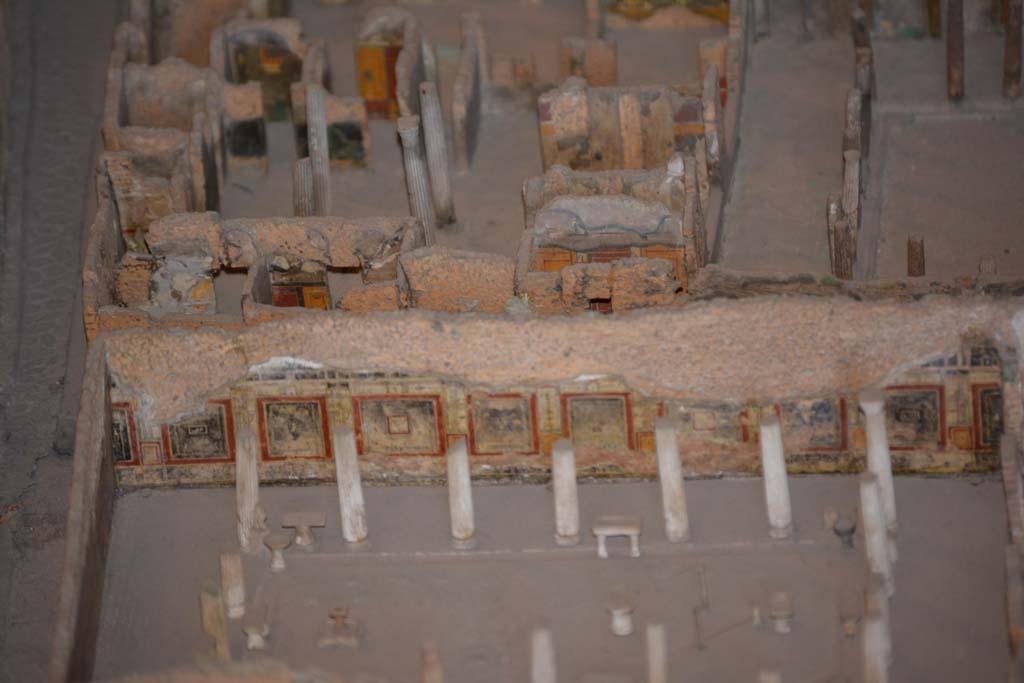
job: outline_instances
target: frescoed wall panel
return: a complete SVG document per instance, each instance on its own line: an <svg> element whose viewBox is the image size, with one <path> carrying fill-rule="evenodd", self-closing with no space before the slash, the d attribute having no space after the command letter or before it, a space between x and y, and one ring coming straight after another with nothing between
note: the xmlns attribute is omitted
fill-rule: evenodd
<svg viewBox="0 0 1024 683"><path fill-rule="evenodd" d="M973 410L974 414L975 436L974 445L975 449L988 451L998 449L999 439L1003 432L1003 399L1001 385L997 383L972 385Z"/></svg>
<svg viewBox="0 0 1024 683"><path fill-rule="evenodd" d="M564 436L571 438L576 446L593 448L609 451L625 451L634 449L633 427L629 394L562 394L562 401L564 420Z"/></svg>
<svg viewBox="0 0 1024 683"><path fill-rule="evenodd" d="M943 448L946 442L944 386L939 385L903 385L886 387L887 400L886 407L890 450L911 450L921 448Z"/></svg>
<svg viewBox="0 0 1024 683"><path fill-rule="evenodd" d="M506 453L531 454L539 452L539 439L536 426L536 397L517 394L495 394L469 396L470 452L475 455L492 455Z"/></svg>
<svg viewBox="0 0 1024 683"><path fill-rule="evenodd" d="M833 399L822 399L782 402L779 407L780 420L783 433L787 435L786 446L791 449L804 452L839 451L847 448L847 424L846 403L843 398Z"/></svg>
<svg viewBox="0 0 1024 683"><path fill-rule="evenodd" d="M323 396L261 398L257 399L262 457L267 460L300 459L327 459L331 457L326 400Z"/></svg>
<svg viewBox="0 0 1024 683"><path fill-rule="evenodd" d="M360 454L417 455L442 455L445 445L440 396L402 396L385 395L353 397L355 422Z"/></svg>
<svg viewBox="0 0 1024 683"><path fill-rule="evenodd" d="M161 427L165 453L169 462L225 462L234 460L234 432L230 400L210 400L207 405L207 411L202 415Z"/></svg>

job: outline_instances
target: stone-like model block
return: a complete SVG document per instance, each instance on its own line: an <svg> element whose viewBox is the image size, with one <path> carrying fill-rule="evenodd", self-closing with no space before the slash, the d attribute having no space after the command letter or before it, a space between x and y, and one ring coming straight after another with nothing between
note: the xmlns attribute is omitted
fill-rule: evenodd
<svg viewBox="0 0 1024 683"><path fill-rule="evenodd" d="M351 289L343 292L337 303L337 307L342 310L353 313L366 313L398 310L404 307L404 296L395 282L382 282L378 283L372 283L365 286Z"/></svg>
<svg viewBox="0 0 1024 683"><path fill-rule="evenodd" d="M161 313L216 313L216 304L213 280L213 259L205 257L166 257L161 260L151 279L149 307Z"/></svg>
<svg viewBox="0 0 1024 683"><path fill-rule="evenodd" d="M519 288L519 294L526 297L531 308L534 312L548 315L564 313L562 298L562 280L559 272L530 272L525 275Z"/></svg>
<svg viewBox="0 0 1024 683"><path fill-rule="evenodd" d="M675 277L672 264L665 259L631 258L615 262L612 269L612 303L613 311L617 311L654 306L665 305L672 303L681 284Z"/></svg>
<svg viewBox="0 0 1024 683"><path fill-rule="evenodd" d="M503 313L508 301L514 294L514 264L512 260L500 255L448 249L440 247L429 247L415 250L399 256L400 267L407 282L411 306L449 312Z"/></svg>
<svg viewBox="0 0 1024 683"><path fill-rule="evenodd" d="M123 257L117 269L115 284L115 295L117 303L130 308L146 305L149 299L150 280L156 267L156 262L152 257L128 252Z"/></svg>
<svg viewBox="0 0 1024 683"><path fill-rule="evenodd" d="M593 299L612 299L612 263L579 263L565 267L561 270L562 286L562 300L566 307L570 309L587 308L589 301Z"/></svg>
<svg viewBox="0 0 1024 683"><path fill-rule="evenodd" d="M177 256L182 255L205 256L218 261L225 248L221 235L221 223L218 214L213 212L178 213L155 220L149 225L145 237L145 242L153 256Z"/></svg>

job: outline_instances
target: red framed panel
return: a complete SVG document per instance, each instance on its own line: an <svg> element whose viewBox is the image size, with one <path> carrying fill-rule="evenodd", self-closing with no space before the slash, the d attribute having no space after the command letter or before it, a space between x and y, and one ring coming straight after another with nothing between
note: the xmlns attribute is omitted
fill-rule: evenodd
<svg viewBox="0 0 1024 683"><path fill-rule="evenodd" d="M933 384L925 385L893 385L884 387L886 392L909 392L913 391L922 392L931 391L936 393L938 398L938 424L936 448L945 449L947 442L945 391L945 385ZM890 450L901 451L910 451L919 450L922 446L906 446L894 445L890 442ZM890 398L887 394L887 405Z"/></svg>
<svg viewBox="0 0 1024 683"><path fill-rule="evenodd" d="M636 441L634 432L631 399L629 392L596 392L594 393L567 393L560 396L562 415L563 436L572 439L570 403L573 399L582 398L624 398L625 423L627 444L628 450L636 450Z"/></svg>
<svg viewBox="0 0 1024 683"><path fill-rule="evenodd" d="M172 448L169 425L165 424L161 426L161 432L165 462L169 464L200 464L233 462L235 458L235 446L232 404L230 399L214 399L207 401L207 406L213 405L221 407L224 419L225 447L226 457L214 458L197 458L177 457Z"/></svg>
<svg viewBox="0 0 1024 683"><path fill-rule="evenodd" d="M805 447L797 449L801 452L811 453L816 452L841 452L848 449L848 425L847 406L845 397L838 397L837 404L837 408L839 416L839 446L833 446ZM781 406L778 402L775 406L775 411L781 422L783 421ZM783 426L783 437L785 434L785 429ZM820 399L823 400L834 400L832 399Z"/></svg>
<svg viewBox="0 0 1024 683"><path fill-rule="evenodd" d="M352 397L354 429L356 437L357 451L359 455L366 455L367 451L363 431L363 424L365 420L362 413L364 403L405 400L422 401L429 401L433 403L436 435L436 442L434 451L415 451L396 453L384 453L385 455L404 456L444 456L448 444L444 426L442 404L440 395L434 394L373 394L369 395L356 395Z"/></svg>
<svg viewBox="0 0 1024 683"><path fill-rule="evenodd" d="M981 399L980 395L981 391L995 389L1001 392L1002 388L1001 384L994 382L990 383L971 384L972 398L973 426L973 444L975 449L988 451L995 450L999 445L995 443L991 443L987 444L983 442L983 418L981 410Z"/></svg>
<svg viewBox="0 0 1024 683"><path fill-rule="evenodd" d="M259 434L262 460L278 462L297 459L304 460L333 460L326 396L278 396L276 397L257 397L257 403ZM267 406L288 403L316 403L319 407L319 422L321 453L314 455L295 453L296 454L271 455L271 446L267 420Z"/></svg>
<svg viewBox="0 0 1024 683"><path fill-rule="evenodd" d="M535 394L507 393L481 395L485 398L508 398L527 399L530 418L531 449L523 451L486 451L478 450L475 434L474 412L472 402L472 395L467 396L469 426L468 431L469 446L471 454L484 456L509 454L524 455L535 455L540 453L540 443L537 418L537 399Z"/></svg>

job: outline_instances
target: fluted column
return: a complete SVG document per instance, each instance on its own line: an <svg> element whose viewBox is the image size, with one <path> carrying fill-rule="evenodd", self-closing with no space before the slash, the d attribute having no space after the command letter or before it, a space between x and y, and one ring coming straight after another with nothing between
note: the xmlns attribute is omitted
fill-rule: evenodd
<svg viewBox="0 0 1024 683"><path fill-rule="evenodd" d="M892 662L892 646L890 612L885 586L885 581L881 576L873 574L870 578L865 597L865 607L862 625L862 646L864 683L887 683L889 679L889 672Z"/></svg>
<svg viewBox="0 0 1024 683"><path fill-rule="evenodd" d="M228 618L237 619L245 616L245 601L246 597L242 561L241 555L237 553L222 553L219 558L220 568L221 598L224 604Z"/></svg>
<svg viewBox="0 0 1024 683"><path fill-rule="evenodd" d="M760 426L760 439L764 488L767 512L770 528L770 535L774 538L788 538L792 533L792 514L787 472L779 418L772 414L762 418Z"/></svg>
<svg viewBox="0 0 1024 683"><path fill-rule="evenodd" d="M559 439L552 445L552 471L556 524L556 541L558 545L569 546L578 544L580 528L576 465L572 443L567 439Z"/></svg>
<svg viewBox="0 0 1024 683"><path fill-rule="evenodd" d="M550 629L537 629L532 632L531 641L531 683L557 683L557 677L554 646Z"/></svg>
<svg viewBox="0 0 1024 683"><path fill-rule="evenodd" d="M869 570L883 579L885 594L890 597L894 591L891 563L891 557L877 476L871 472L862 473L859 481L861 516Z"/></svg>
<svg viewBox="0 0 1024 683"><path fill-rule="evenodd" d="M444 683L444 676L437 645L434 641L427 641L422 644L421 653L421 683Z"/></svg>
<svg viewBox="0 0 1024 683"><path fill-rule="evenodd" d="M259 504L259 443L256 435L249 427L236 431L236 503L238 538L242 550L247 553L258 553L262 547L263 537L266 533L265 516Z"/></svg>
<svg viewBox="0 0 1024 683"><path fill-rule="evenodd" d="M324 88L310 83L306 88L307 135L310 159L312 168L313 200L315 215L326 216L331 213L331 196L329 154L326 117L324 105Z"/></svg>
<svg viewBox="0 0 1024 683"><path fill-rule="evenodd" d="M315 216L312 165L309 157L305 157L296 161L293 167L293 207L294 215L298 217Z"/></svg>
<svg viewBox="0 0 1024 683"><path fill-rule="evenodd" d="M426 246L434 245L435 229L437 222L431 191L427 167L422 154L420 142L420 116L401 116L396 123L402 146L407 189L410 211L423 224Z"/></svg>
<svg viewBox="0 0 1024 683"><path fill-rule="evenodd" d="M455 218L451 177L451 158L441 104L435 84L428 81L420 84L419 89L424 143L431 190L438 224L443 225L453 222Z"/></svg>
<svg viewBox="0 0 1024 683"><path fill-rule="evenodd" d="M886 416L884 411L885 393L876 389L862 391L859 397L860 404L865 416L865 424L867 447L867 469L877 477L882 507L884 515L891 560L896 560L895 535L897 531L897 517L892 466L887 434Z"/></svg>
<svg viewBox="0 0 1024 683"><path fill-rule="evenodd" d="M646 630L648 683L670 683L667 670L668 648L666 630L664 624L648 624Z"/></svg>
<svg viewBox="0 0 1024 683"><path fill-rule="evenodd" d="M331 434L333 454L334 454L343 536L347 543L360 543L368 537L366 514L358 462L358 457L354 433L352 429L346 426L333 427Z"/></svg>
<svg viewBox="0 0 1024 683"><path fill-rule="evenodd" d="M448 449L446 457L451 525L451 533L456 546L467 547L472 544L475 531L470 469L467 445L465 439L460 439Z"/></svg>
<svg viewBox="0 0 1024 683"><path fill-rule="evenodd" d="M681 468L680 457L674 423L668 418L658 417L655 422L655 434L659 477L666 536L670 542L679 542L687 540L689 536L689 524L684 485L684 480Z"/></svg>

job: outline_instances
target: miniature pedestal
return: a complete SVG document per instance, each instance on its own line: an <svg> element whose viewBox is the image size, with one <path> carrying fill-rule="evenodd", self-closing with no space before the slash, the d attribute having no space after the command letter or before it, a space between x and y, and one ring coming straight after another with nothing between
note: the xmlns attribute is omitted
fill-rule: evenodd
<svg viewBox="0 0 1024 683"><path fill-rule="evenodd" d="M295 529L295 545L307 550L312 550L315 540L312 528L323 528L326 524L326 515L322 512L294 512L284 514L282 527Z"/></svg>
<svg viewBox="0 0 1024 683"><path fill-rule="evenodd" d="M598 556L603 559L608 558L606 539L610 536L627 536L630 541L630 556L636 558L640 556L639 538L641 531L641 523L639 518L624 516L604 516L598 518L591 529L598 541Z"/></svg>
<svg viewBox="0 0 1024 683"><path fill-rule="evenodd" d="M264 543L271 552L271 562L270 567L271 571L276 573L283 572L286 568L286 564L283 551L292 544L292 534L276 533L271 533L264 539Z"/></svg>
<svg viewBox="0 0 1024 683"><path fill-rule="evenodd" d="M773 629L776 633L785 634L790 633L792 629L793 612L791 600L789 594L783 591L780 591L773 594L771 599L770 614Z"/></svg>
<svg viewBox="0 0 1024 683"><path fill-rule="evenodd" d="M246 648L249 650L262 650L266 649L267 644L266 640L270 633L270 629L267 617L267 609L266 605L261 605L250 609L247 616L242 625L242 630L246 637Z"/></svg>
<svg viewBox="0 0 1024 683"><path fill-rule="evenodd" d="M632 620L633 606L624 597L615 597L608 603L608 608L611 618L610 628L613 634L619 636L627 636L632 634L633 630L633 618Z"/></svg>

